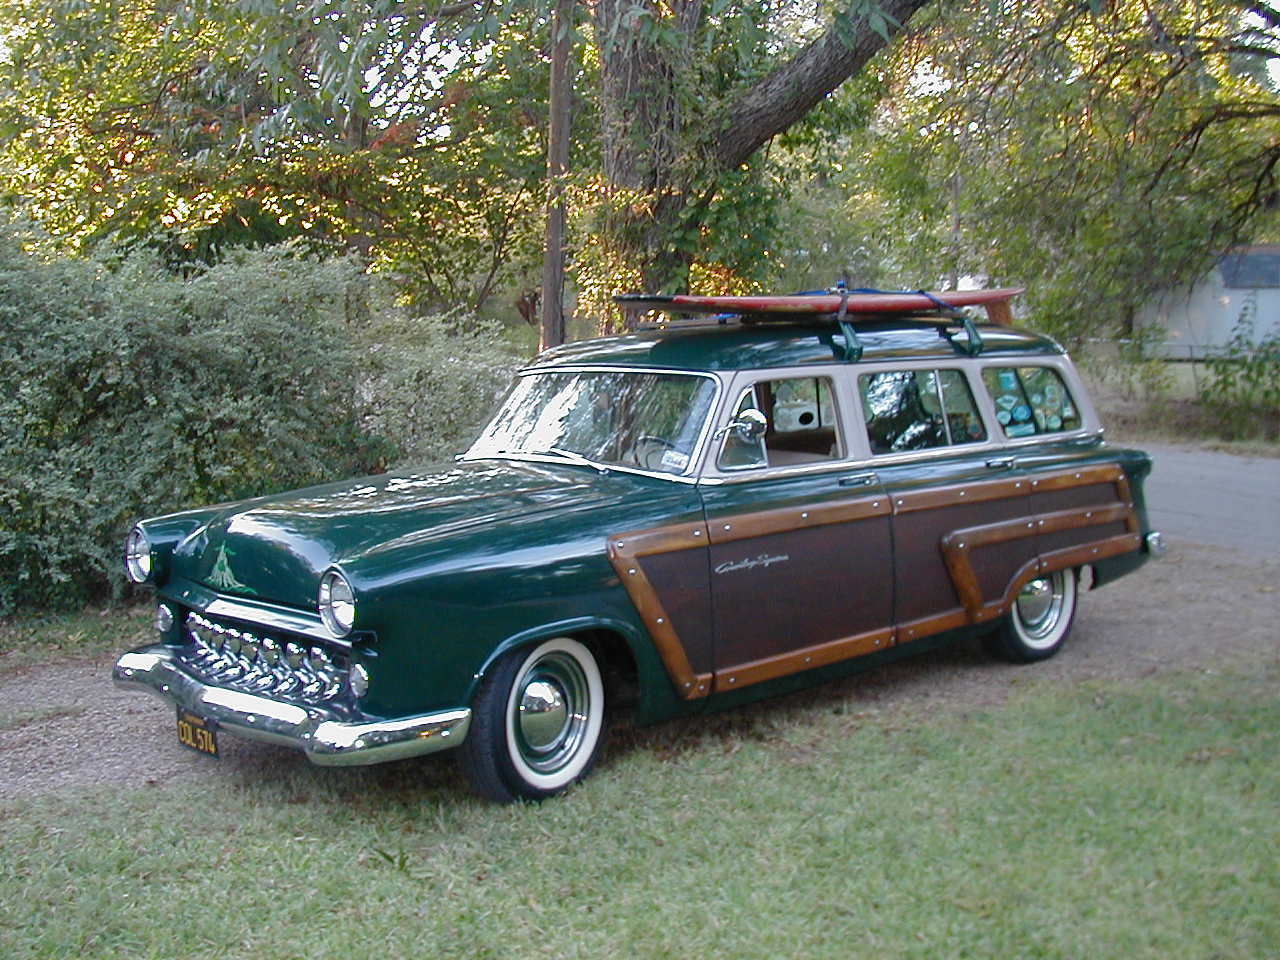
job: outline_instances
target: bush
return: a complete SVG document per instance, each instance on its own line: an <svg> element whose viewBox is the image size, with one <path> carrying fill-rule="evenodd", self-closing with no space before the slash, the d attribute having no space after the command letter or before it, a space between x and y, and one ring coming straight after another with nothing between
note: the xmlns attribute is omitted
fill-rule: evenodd
<svg viewBox="0 0 1280 960"><path fill-rule="evenodd" d="M1280 331L1274 331L1259 340L1255 335L1256 296L1251 296L1246 302L1232 332L1232 336L1223 353L1206 361L1209 378L1202 392L1202 401L1226 436L1231 439L1248 439L1259 437L1269 440L1280 438Z"/></svg>
<svg viewBox="0 0 1280 960"><path fill-rule="evenodd" d="M361 405L363 426L372 434L394 439L398 465L405 468L440 460L460 451L476 434L509 381L516 365L516 355L497 324L455 317L413 317L383 309L361 335L366 347L362 359Z"/></svg>
<svg viewBox="0 0 1280 960"><path fill-rule="evenodd" d="M231 500L382 469L404 448L418 458L461 444L454 431L477 418L477 404L487 406L513 362L499 357L489 333L472 333L455 347L439 322L406 320L391 313L354 325L346 305L363 300L367 280L350 260L309 260L284 249L239 252L220 265L180 278L146 255L82 260L48 255L37 238L12 224L0 224L0 359L11 383L0 403L0 613L24 606L63 606L123 591L119 545L133 518L204 503ZM440 375L447 363L457 376Z"/></svg>

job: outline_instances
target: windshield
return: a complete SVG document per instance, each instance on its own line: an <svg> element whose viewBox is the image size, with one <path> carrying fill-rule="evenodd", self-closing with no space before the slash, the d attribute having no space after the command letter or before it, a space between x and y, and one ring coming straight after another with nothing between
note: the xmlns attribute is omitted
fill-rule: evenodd
<svg viewBox="0 0 1280 960"><path fill-rule="evenodd" d="M715 395L715 384L710 378L681 374L610 371L541 372L521 376L499 410L466 456L475 457L541 454L572 460L584 458L596 464L622 466L678 475L687 471Z"/></svg>

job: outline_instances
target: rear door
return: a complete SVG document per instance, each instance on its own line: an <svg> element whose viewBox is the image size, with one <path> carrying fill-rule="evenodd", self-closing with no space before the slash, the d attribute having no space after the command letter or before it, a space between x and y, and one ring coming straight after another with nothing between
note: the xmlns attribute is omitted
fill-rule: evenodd
<svg viewBox="0 0 1280 960"><path fill-rule="evenodd" d="M1007 588L1037 563L1037 544L1026 473L991 436L978 402L978 388L967 365L936 363L883 365L857 370L857 393L874 469L892 504L896 642L905 642L997 616L1008 602Z"/></svg>

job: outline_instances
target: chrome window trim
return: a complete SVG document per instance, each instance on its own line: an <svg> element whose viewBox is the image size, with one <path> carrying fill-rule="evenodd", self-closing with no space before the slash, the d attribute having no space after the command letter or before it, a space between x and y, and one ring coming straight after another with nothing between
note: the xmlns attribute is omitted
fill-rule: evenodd
<svg viewBox="0 0 1280 960"><path fill-rule="evenodd" d="M839 460L771 468L745 468L748 472L741 470L732 474L726 473L704 476L698 479L699 485L712 486L779 479L827 473L839 473L858 469L869 465L869 461Z"/></svg>
<svg viewBox="0 0 1280 960"><path fill-rule="evenodd" d="M710 426L716 419L724 389L724 382L721 376L714 372L661 367L587 364L553 364L527 367L516 372L516 378L541 375L565 373L628 373L699 377L710 380L715 389L689 462L681 473L677 474L596 461L583 457L586 462L603 473L618 472L689 484L698 483L697 469L709 439ZM545 463L563 465L572 461L552 455L533 454L491 454L471 456L468 451L457 458L462 462L493 460Z"/></svg>

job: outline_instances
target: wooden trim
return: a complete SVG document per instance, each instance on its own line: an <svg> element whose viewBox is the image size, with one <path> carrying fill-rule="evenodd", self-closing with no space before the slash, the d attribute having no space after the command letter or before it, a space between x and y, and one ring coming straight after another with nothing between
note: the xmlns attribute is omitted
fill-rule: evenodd
<svg viewBox="0 0 1280 960"><path fill-rule="evenodd" d="M953 506L960 502L985 502L1025 495L1030 491L1029 483L1022 479L1003 478L991 480L976 480L971 482L940 487L931 487L924 490L893 495L893 513L897 515L919 511Z"/></svg>
<svg viewBox="0 0 1280 960"><path fill-rule="evenodd" d="M674 629L657 593L644 571L640 559L647 556L706 546L709 539L705 523L697 522L618 534L609 537L607 549L610 562L654 641L657 651L681 698L691 700L707 696L711 690L712 674L695 674L683 643Z"/></svg>
<svg viewBox="0 0 1280 960"><path fill-rule="evenodd" d="M982 592L969 554L975 549L1033 536L1036 532L1036 524L1034 520L1023 517L1013 520L957 530L942 537L940 544L944 561L953 584L965 610L971 619L975 619L982 606Z"/></svg>
<svg viewBox="0 0 1280 960"><path fill-rule="evenodd" d="M1124 470L1117 464L1104 464L1033 477L1031 481L1032 492L1045 492L1107 482L1115 483L1125 479Z"/></svg>
<svg viewBox="0 0 1280 960"><path fill-rule="evenodd" d="M1080 508L957 530L943 537L941 543L945 564L964 607L975 622L988 618L987 610L970 556L974 549L1042 534L1103 525L1122 520L1128 521L1133 514L1131 505L1120 503L1101 506ZM1029 562L1033 569L1044 561L1042 557Z"/></svg>
<svg viewBox="0 0 1280 960"><path fill-rule="evenodd" d="M897 515L924 510L953 506L961 502L985 502L1033 493L1046 492L1091 484L1111 482L1116 484L1122 501L1129 502L1127 478L1118 464L1105 464L1041 475L1033 475L1024 479L1006 478L974 481L898 494L893 497L893 512Z"/></svg>
<svg viewBox="0 0 1280 960"><path fill-rule="evenodd" d="M970 623L970 619L963 607L954 609L897 625L895 629L895 644L905 643L924 638L928 636L965 626Z"/></svg>
<svg viewBox="0 0 1280 960"><path fill-rule="evenodd" d="M608 537L608 558L651 636L660 657L682 699L693 700L831 664L1004 615L1023 586L1034 577L1140 549L1140 529L1127 477L1119 464L1106 464L1021 479L1005 478L958 484L895 496L867 495L850 500L780 508L720 518L713 524L695 522L616 534ZM708 673L695 674L683 645L640 562L643 557L832 524L950 506L963 502L982 502L1107 482L1115 484L1119 502L1072 509L957 530L943 537L940 544L946 565L963 606L917 620L811 646ZM977 548L1046 533L1104 525L1123 520L1129 533L1044 554L1019 568L1002 597L985 604L969 554Z"/></svg>
<svg viewBox="0 0 1280 960"><path fill-rule="evenodd" d="M792 506L745 514L720 517L708 525L712 544L719 544L780 533L787 533L814 527L855 521L878 516L890 516L891 508L888 496L882 494L835 502L828 501L810 505Z"/></svg>
<svg viewBox="0 0 1280 960"><path fill-rule="evenodd" d="M1121 470L1119 476L1115 482L1116 488L1121 501L1129 506L1129 514L1126 519L1126 528L1130 534L1140 534L1141 530L1138 516L1134 506L1131 488L1127 474Z"/></svg>
<svg viewBox="0 0 1280 960"><path fill-rule="evenodd" d="M1029 561L1015 574L1004 596L983 606L979 620L993 619L1004 614L1012 605L1017 594L1025 584L1037 577L1064 569L1077 567L1103 559L1139 550L1143 539L1137 534L1123 534L1079 546L1062 549L1045 554L1038 560Z"/></svg>
<svg viewBox="0 0 1280 960"><path fill-rule="evenodd" d="M852 636L818 644L781 654L717 670L714 679L714 692L721 693L823 666L886 649L893 644L893 628L886 627Z"/></svg>

